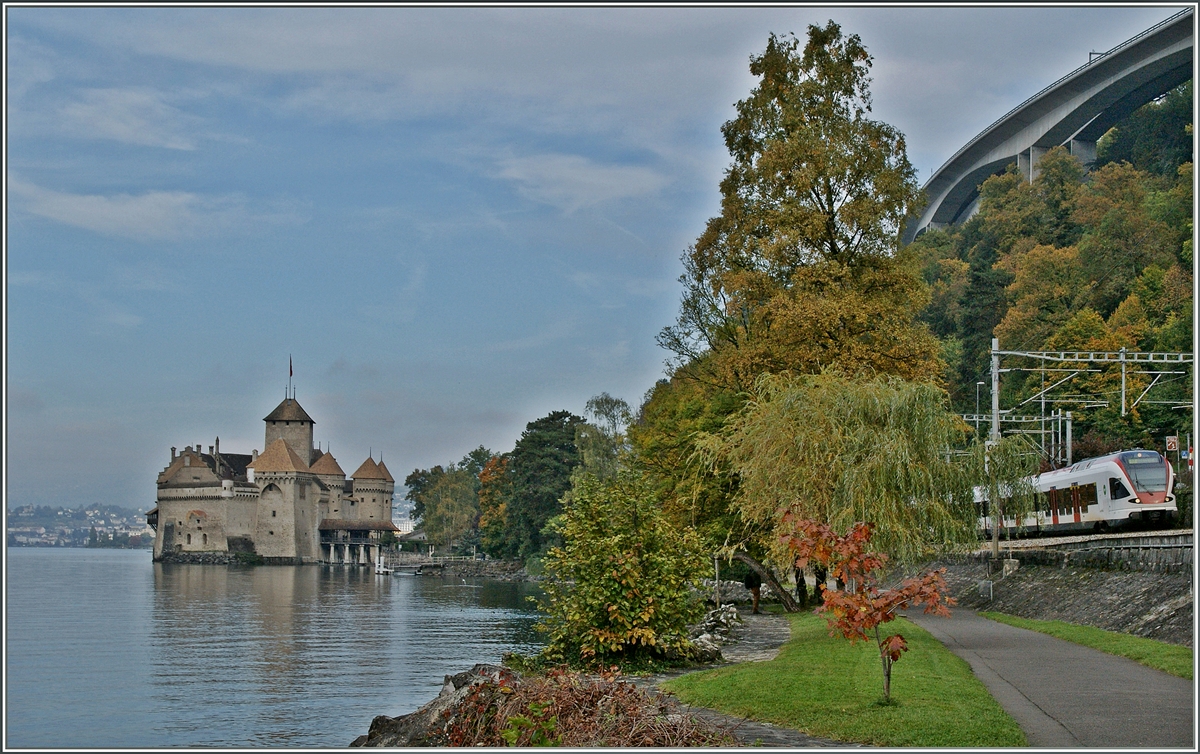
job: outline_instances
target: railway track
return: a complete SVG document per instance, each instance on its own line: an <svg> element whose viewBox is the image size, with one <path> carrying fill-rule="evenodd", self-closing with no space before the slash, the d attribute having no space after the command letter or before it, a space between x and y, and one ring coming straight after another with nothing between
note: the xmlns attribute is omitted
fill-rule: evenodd
<svg viewBox="0 0 1200 754"><path fill-rule="evenodd" d="M1001 539L1000 546L1002 551L1036 549L1073 549L1087 546L1116 548L1165 546L1172 547L1191 547L1193 540L1193 530L1170 529L1166 530L1108 533L1092 533L1076 535L1036 536L1022 537L1014 539ZM987 542L980 545L979 552L985 552L992 546Z"/></svg>

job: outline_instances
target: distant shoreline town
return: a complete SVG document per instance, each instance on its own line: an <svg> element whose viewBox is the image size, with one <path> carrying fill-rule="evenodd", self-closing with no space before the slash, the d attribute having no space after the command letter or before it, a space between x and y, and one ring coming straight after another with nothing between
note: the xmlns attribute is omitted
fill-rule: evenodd
<svg viewBox="0 0 1200 754"><path fill-rule="evenodd" d="M8 510L6 537L8 547L85 547L139 549L153 547L154 532L145 521L145 511L108 505L94 505L71 508L27 505Z"/></svg>
<svg viewBox="0 0 1200 754"><path fill-rule="evenodd" d="M155 533L146 521L146 511L109 505L92 504L75 508L27 505L7 510L6 540L9 547L56 547L138 549L152 549ZM412 533L413 525L407 510L397 510L393 522L402 534Z"/></svg>

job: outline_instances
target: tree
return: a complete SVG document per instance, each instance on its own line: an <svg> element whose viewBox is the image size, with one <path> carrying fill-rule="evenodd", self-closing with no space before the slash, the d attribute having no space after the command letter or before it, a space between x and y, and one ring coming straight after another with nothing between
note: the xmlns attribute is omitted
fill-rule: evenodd
<svg viewBox="0 0 1200 754"><path fill-rule="evenodd" d="M891 126L870 119L869 69L872 61L856 34L845 38L832 20L826 27L810 26L802 54L799 39L770 36L765 53L751 59L751 72L761 80L748 98L737 103L737 116L721 128L733 161L721 185L722 211L684 256L683 295L677 324L662 330L657 341L677 356L677 367L693 378L735 392L748 390L762 371L814 371L834 363L852 372L864 366L890 373L937 374L937 344L923 326L912 321L926 300L915 266L895 257L900 227L919 199L914 170L906 158L904 137Z"/></svg>
<svg viewBox="0 0 1200 754"><path fill-rule="evenodd" d="M738 480L717 458L707 465L699 461L696 430L715 431L740 407L762 373L816 373L833 366L852 374L864 371L934 380L942 373L937 340L917 318L928 297L916 256L898 253L899 230L921 200L902 134L887 124L871 119L870 58L857 35L846 36L833 21L808 28L807 41L770 35L765 51L749 61L758 83L721 130L732 161L721 186L721 212L683 256L683 294L676 323L660 332L657 342L675 355L670 380L655 387L629 436L674 520L692 523L714 547L735 543L758 567L769 546L763 526L728 508Z"/></svg>
<svg viewBox="0 0 1200 754"><path fill-rule="evenodd" d="M914 563L945 547L977 541L972 466L950 455L951 449L962 444L971 430L948 409L946 392L929 384L907 382L889 377L851 378L829 371L821 375L760 377L753 398L720 435L709 435L701 443L710 459L725 459L740 481L733 503L742 517L776 533L772 559L781 566L791 560L778 542L786 518L807 519L843 531L856 522L873 523L880 548L904 565Z"/></svg>
<svg viewBox="0 0 1200 754"><path fill-rule="evenodd" d="M881 590L876 579L887 561L886 555L866 551L873 529L871 524L855 523L846 535L839 535L822 523L789 517L784 521L794 529L783 537L786 547L795 559L796 568L803 569L810 563L828 569L829 575L853 588L843 591L830 590L822 584L823 604L818 610L825 614L833 635L838 633L852 642L869 641L868 632L878 648L883 674L884 701L890 702L892 665L909 649L902 635L880 636L880 626L895 619L898 612L911 606L924 606L924 613L950 617L948 608L956 602L948 596L944 576L945 569L925 573L921 577L907 579L897 588Z"/></svg>
<svg viewBox="0 0 1200 754"><path fill-rule="evenodd" d="M529 423L509 456L508 466L511 482L511 491L507 502L504 537L510 549L523 559L544 552L545 542L543 530L550 519L561 512L560 500L570 486L571 473L580 462L579 453L575 443L575 428L585 420L566 411L555 411L544 417Z"/></svg>
<svg viewBox="0 0 1200 754"><path fill-rule="evenodd" d="M636 464L653 486L670 521L679 528L690 527L697 530L711 551L717 549L738 526L736 516L728 509L728 499L736 485L729 474L716 473L697 453L695 439L701 435L719 432L727 419L743 405L743 399L731 391L716 389L677 373L668 380L660 380L648 393L636 420L628 430ZM740 541L745 536L740 532L733 537Z"/></svg>
<svg viewBox="0 0 1200 754"><path fill-rule="evenodd" d="M1090 227L1079 243L1080 256L1085 272L1093 282L1091 305L1104 316L1108 316L1131 291L1132 283L1147 265L1158 264L1165 268L1174 261L1173 246L1176 239L1165 222L1154 217L1147 204L1149 194L1144 175L1127 163L1108 165L1094 172L1076 202L1073 217L1078 223Z"/></svg>
<svg viewBox="0 0 1200 754"><path fill-rule="evenodd" d="M440 475L424 492L422 497L424 504L423 528L431 543L448 547L469 533L476 525L480 514L477 492L477 477L465 469L456 468L452 465L451 470Z"/></svg>
<svg viewBox="0 0 1200 754"><path fill-rule="evenodd" d="M615 398L605 392L590 399L586 405L587 413L593 418L593 422L575 425L575 444L579 452L582 468L602 479L609 479L615 476L623 456L627 455L630 449L624 432L633 418L628 403L621 399Z"/></svg>
<svg viewBox="0 0 1200 754"><path fill-rule="evenodd" d="M507 506L511 493L511 480L508 472L508 456L494 456L484 465L479 474L479 493L480 519L479 524L482 550L490 556L503 558L516 556L515 548L508 543L504 536L507 518Z"/></svg>
<svg viewBox="0 0 1200 754"><path fill-rule="evenodd" d="M414 503L412 517L421 521L420 525L433 542L447 545L454 541L462 543L474 537L480 514L478 495L480 487L480 473L493 454L481 445L464 456L462 460L443 467L439 465L428 469L416 469L405 478L406 498Z"/></svg>
<svg viewBox="0 0 1200 754"><path fill-rule="evenodd" d="M544 616L538 627L549 635L544 656L553 661L602 666L686 654L689 648L688 626L700 617L702 603L689 587L704 574L707 561L695 532L670 526L652 489L642 475L624 468L607 481L585 471L574 476L568 504L556 523L563 545L550 548L546 561L547 580L542 583L546 597L541 606Z"/></svg>
<svg viewBox="0 0 1200 754"><path fill-rule="evenodd" d="M751 59L750 72L762 80L748 98L737 103L737 116L721 128L734 162L722 183L723 213L708 229L719 238L716 248L777 280L787 280L800 264L824 259L852 266L858 260L889 255L896 248L896 237L918 198L915 173L906 156L904 136L889 125L866 117L872 108L868 74L872 61L857 35L843 36L839 26L831 21L823 28L810 24L802 55L797 38L770 36L765 53Z"/></svg>
<svg viewBox="0 0 1200 754"><path fill-rule="evenodd" d="M416 469L407 476L404 481L407 489L404 499L408 500L413 503L411 515L414 521L423 519L425 514L425 497L427 490L447 471L439 465L426 470Z"/></svg>
<svg viewBox="0 0 1200 754"><path fill-rule="evenodd" d="M1041 495L1034 483L1034 476L1038 470L1038 457L1035 449L1022 436L1010 436L995 443L977 444L971 449L971 475L976 485L977 492L982 498L980 515L985 509L992 522L990 532L993 559L1000 557L999 542L1000 527L995 524L1010 518L1018 528L1023 527L1024 520L1038 509Z"/></svg>
<svg viewBox="0 0 1200 754"><path fill-rule="evenodd" d="M1047 245L1037 245L1013 262L1014 276L1006 292L1011 303L1003 319L996 325L994 332L1007 349L1038 348L1080 308L1080 302L1087 299L1088 287L1077 248L1073 246L1058 248Z"/></svg>
<svg viewBox="0 0 1200 754"><path fill-rule="evenodd" d="M1139 169L1160 175L1172 175L1181 164L1192 161L1192 136L1190 132L1193 109L1193 82L1189 80L1159 99L1142 106L1123 122L1108 131L1097 143L1097 166L1117 162L1129 162Z"/></svg>

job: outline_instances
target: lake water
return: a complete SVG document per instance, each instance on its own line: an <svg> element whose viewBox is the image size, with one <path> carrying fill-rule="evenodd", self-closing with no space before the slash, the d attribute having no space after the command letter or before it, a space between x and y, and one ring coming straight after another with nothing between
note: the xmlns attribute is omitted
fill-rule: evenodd
<svg viewBox="0 0 1200 754"><path fill-rule="evenodd" d="M409 713L437 695L444 675L468 669L474 662L498 662L504 650L535 651L541 638L532 628L537 616L525 598L536 593L536 586L523 583L374 575L369 569L317 566L285 567L239 567L153 564L148 550L13 548L6 551L6 747L343 747L367 730L373 716Z"/></svg>

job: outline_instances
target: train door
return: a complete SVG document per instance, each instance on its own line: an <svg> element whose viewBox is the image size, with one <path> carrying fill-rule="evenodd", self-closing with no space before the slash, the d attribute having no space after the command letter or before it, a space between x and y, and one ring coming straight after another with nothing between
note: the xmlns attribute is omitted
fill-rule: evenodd
<svg viewBox="0 0 1200 754"><path fill-rule="evenodd" d="M1090 483L1082 484L1078 486L1078 494L1079 506L1078 510L1082 515L1082 520L1092 520L1096 517L1097 511L1096 507L1098 502L1097 495L1097 485L1094 481Z"/></svg>
<svg viewBox="0 0 1200 754"><path fill-rule="evenodd" d="M1076 524L1081 522L1081 488L1074 483L1071 488L1071 507L1073 516L1073 520Z"/></svg>
<svg viewBox="0 0 1200 754"><path fill-rule="evenodd" d="M1047 494L1048 503L1050 507L1052 525L1057 526L1059 523L1059 493L1056 488L1051 487Z"/></svg>

